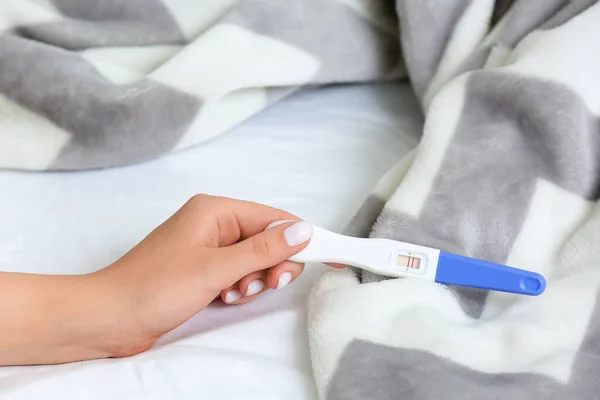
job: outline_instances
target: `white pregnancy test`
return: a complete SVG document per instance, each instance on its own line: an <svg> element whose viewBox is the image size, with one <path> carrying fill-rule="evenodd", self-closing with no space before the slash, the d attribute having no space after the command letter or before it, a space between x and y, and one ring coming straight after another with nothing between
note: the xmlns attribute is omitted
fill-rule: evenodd
<svg viewBox="0 0 600 400"><path fill-rule="evenodd" d="M417 277L440 283L527 295L536 296L544 292L546 285L544 277L536 273L507 266L445 252L436 249L388 239L372 238L367 239L346 236L331 232L313 225L313 236L307 247L289 260L302 263L318 262L323 263L336 263L354 266L382 276L395 277ZM278 221L269 225L268 229L287 221Z"/></svg>

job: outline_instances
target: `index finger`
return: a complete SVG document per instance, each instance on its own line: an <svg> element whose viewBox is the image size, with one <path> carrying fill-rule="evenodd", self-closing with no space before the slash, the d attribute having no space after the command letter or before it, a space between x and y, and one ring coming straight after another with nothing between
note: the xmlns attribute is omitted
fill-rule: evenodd
<svg viewBox="0 0 600 400"><path fill-rule="evenodd" d="M219 197L214 200L219 203L217 209L219 211L213 214L217 221L219 228L219 246L225 246L230 245L264 231L268 225L275 221L282 220L290 220L295 221L301 219L296 216L288 212L269 206L253 202L223 197Z"/></svg>

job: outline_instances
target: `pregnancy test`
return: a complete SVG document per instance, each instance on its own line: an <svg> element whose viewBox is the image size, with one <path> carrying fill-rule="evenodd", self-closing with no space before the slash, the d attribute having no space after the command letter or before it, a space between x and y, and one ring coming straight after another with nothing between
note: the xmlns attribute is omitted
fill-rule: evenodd
<svg viewBox="0 0 600 400"><path fill-rule="evenodd" d="M537 273L445 252L436 249L393 240L378 238L360 238L345 236L313 225L313 235L307 247L288 260L303 263L317 262L322 263L336 263L354 266L382 276L395 277L416 277L444 284L461 286L533 296L542 295L546 286L545 278ZM279 221L270 225L267 229L280 224L286 221Z"/></svg>

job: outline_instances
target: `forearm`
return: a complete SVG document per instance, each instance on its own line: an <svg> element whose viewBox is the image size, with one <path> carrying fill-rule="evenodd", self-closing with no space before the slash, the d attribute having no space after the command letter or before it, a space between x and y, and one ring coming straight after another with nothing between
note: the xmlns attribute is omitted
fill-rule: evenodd
<svg viewBox="0 0 600 400"><path fill-rule="evenodd" d="M178 327L228 290L246 293L247 302L258 294L248 295L247 287L256 280L276 281L286 267L287 260L306 246L312 234L312 226L301 222L282 224L265 231L270 222L282 220L298 220L294 216L283 211L252 203L208 196L196 196L114 264L95 273L81 276L54 276L27 274L0 273L0 365L54 364L91 359L134 355L148 349L164 334ZM295 265L298 275L303 266ZM238 305L245 301L239 298Z"/></svg>
<svg viewBox="0 0 600 400"><path fill-rule="evenodd" d="M118 354L122 339L120 315L122 314L108 285L100 284L94 275L72 276L56 276L9 273L0 273L0 344L0 365L17 365L52 364L91 359L111 357Z"/></svg>

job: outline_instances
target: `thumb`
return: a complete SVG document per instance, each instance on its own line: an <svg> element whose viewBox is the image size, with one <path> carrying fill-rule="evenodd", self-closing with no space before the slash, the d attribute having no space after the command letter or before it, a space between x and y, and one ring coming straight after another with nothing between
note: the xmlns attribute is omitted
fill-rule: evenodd
<svg viewBox="0 0 600 400"><path fill-rule="evenodd" d="M313 232L312 225L306 222L298 221L278 225L234 245L217 249L219 256L219 267L226 271L229 279L234 282L246 275L253 272L269 268L282 262L304 249L311 239Z"/></svg>

